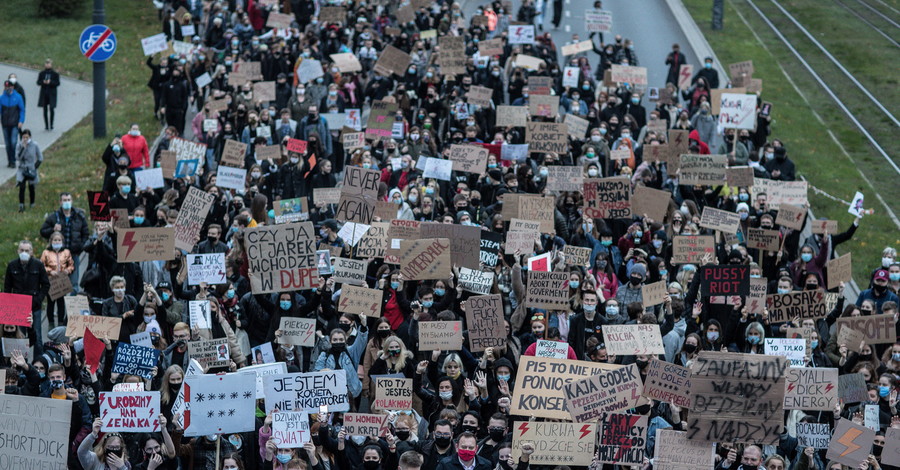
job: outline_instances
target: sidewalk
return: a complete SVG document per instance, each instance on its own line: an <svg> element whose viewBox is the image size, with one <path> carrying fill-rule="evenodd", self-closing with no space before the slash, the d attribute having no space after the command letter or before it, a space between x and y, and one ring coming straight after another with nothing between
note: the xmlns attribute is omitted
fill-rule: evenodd
<svg viewBox="0 0 900 470"><path fill-rule="evenodd" d="M47 155L46 150L65 133L92 111L92 83L72 79L61 76L61 83L57 90L57 105L54 126L54 130L44 131L43 110L37 106L39 95L39 87L36 83L39 71L25 68L4 63L0 63L0 79L5 80L10 73L16 73L19 84L24 88L26 96L26 120L23 128L31 130L34 141L39 145L44 154L45 158L54 158L55 155ZM4 155L4 164L0 165L0 185L15 176L17 170L7 168ZM5 145L0 137L0 147L5 153Z"/></svg>

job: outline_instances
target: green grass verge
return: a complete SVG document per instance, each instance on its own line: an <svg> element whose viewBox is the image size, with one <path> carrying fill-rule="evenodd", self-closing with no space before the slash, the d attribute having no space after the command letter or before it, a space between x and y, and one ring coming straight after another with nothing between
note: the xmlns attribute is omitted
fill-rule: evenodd
<svg viewBox="0 0 900 470"><path fill-rule="evenodd" d="M64 190L73 193L75 206L86 209L86 190L98 190L102 186L103 170L99 157L114 134L126 132L131 122L138 122L149 139L158 132L158 125L152 117L152 93L146 86L149 74L140 45L140 38L160 32L157 15L150 2L136 2L129 0L106 0L107 23L117 34L118 49L106 66L108 94L107 109L107 139L94 140L91 114L65 133L52 147L43 149L46 161L41 167L35 208L20 214L14 178L0 187L0 267L5 270L6 262L15 257L16 242L21 239L35 240L36 255L44 249L45 241L40 238L39 229L46 213L58 208L58 194ZM0 15L0 43L7 46L0 49L0 61L32 68L41 68L46 57L53 58L56 69L65 76L91 81L92 63L81 55L77 45L80 32L91 23L91 0L86 0L82 9L69 19L45 19L37 17L37 2L30 0L6 0L5 10L11 14ZM37 117L31 117L32 127L36 127ZM65 108L58 108L57 113L66 113Z"/></svg>
<svg viewBox="0 0 900 470"><path fill-rule="evenodd" d="M896 214L899 194L895 174L816 82L750 6L743 0L726 1L725 28L719 32L711 29L711 2L707 0L683 0L686 6L722 62L726 64L752 59L754 63L754 77L763 79L763 99L774 104L772 137L784 140L800 174L807 178L811 184L835 196L850 201L857 189L867 195L867 207L875 209L875 214L864 218L854 239L840 246L840 252L853 252L854 278L862 286L867 285L871 270L880 263L882 249L887 246L900 247L899 231L876 198L873 189L859 174L859 167ZM809 201L816 216L837 220L842 231L854 220L845 206L809 190ZM838 78L827 59L819 53L805 53L813 47L790 34L789 38L815 70L822 70L828 86L846 88L852 85L842 78ZM883 58L865 65L866 81L873 76L885 77L896 76L892 71L893 64ZM882 37L859 30L853 36L868 46L855 45L849 48L857 51L884 41ZM808 20L809 10L791 7L789 11L809 30L814 23L819 28L832 24ZM827 133L829 129L849 153L849 159ZM833 21L855 21L866 26L848 14L844 14ZM764 11L772 18L771 2L760 0L757 5L769 4ZM802 92L802 97L785 77L782 68ZM828 35L821 31L810 29L819 39ZM813 108L825 122L825 127L813 116ZM742 21L738 13L746 20L750 28ZM838 42L848 35L838 35ZM871 86L882 85L873 81ZM881 66L881 74L875 69Z"/></svg>

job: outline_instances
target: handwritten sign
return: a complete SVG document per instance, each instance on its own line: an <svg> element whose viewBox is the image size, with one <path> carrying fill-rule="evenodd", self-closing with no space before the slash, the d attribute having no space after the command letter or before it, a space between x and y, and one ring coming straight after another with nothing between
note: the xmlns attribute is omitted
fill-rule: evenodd
<svg viewBox="0 0 900 470"><path fill-rule="evenodd" d="M439 350L451 351L461 349L463 340L462 326L460 321L431 321L427 322L419 322L419 349L424 351Z"/></svg>
<svg viewBox="0 0 900 470"><path fill-rule="evenodd" d="M679 183L683 185L693 185L716 186L725 183L725 170L727 162L727 155L707 155L685 154L680 156L680 178Z"/></svg>
<svg viewBox="0 0 900 470"><path fill-rule="evenodd" d="M522 356L516 376L510 413L514 415L529 416L569 420L571 416L567 407L564 388L568 384L582 379L601 374L605 371L619 368L621 366L584 361L567 360Z"/></svg>
<svg viewBox="0 0 900 470"><path fill-rule="evenodd" d="M754 94L745 94L721 93L719 96L720 100L719 113L719 126L728 129L742 129L753 130L756 126L756 108L757 96Z"/></svg>
<svg viewBox="0 0 900 470"><path fill-rule="evenodd" d="M450 240L445 238L431 238L433 239L406 240L400 241L401 272L406 280L447 279L451 277L452 271Z"/></svg>
<svg viewBox="0 0 900 470"><path fill-rule="evenodd" d="M532 122L530 121L526 123L526 140L529 152L534 153L548 152L550 153L565 154L568 150L568 132L566 123L542 122ZM553 110L554 116L557 110Z"/></svg>
<svg viewBox="0 0 900 470"><path fill-rule="evenodd" d="M766 299L767 307L769 311L769 321L773 323L777 323L790 321L796 317L803 319L813 319L824 318L827 314L826 307L824 303L824 292L818 291L796 291L785 294L773 294L767 295Z"/></svg>
<svg viewBox="0 0 900 470"><path fill-rule="evenodd" d="M715 256L715 240L713 236L705 235L691 235L687 236L675 236L673 239L673 254L671 262L674 264L684 264L686 263L699 264L705 256Z"/></svg>
<svg viewBox="0 0 900 470"><path fill-rule="evenodd" d="M894 343L896 339L896 331L894 325L893 315L889 314L875 315L853 317L843 317L837 319L838 329L844 328L846 326L850 328L861 332L865 334L867 344L887 344Z"/></svg>
<svg viewBox="0 0 900 470"><path fill-rule="evenodd" d="M841 282L852 282L852 253L848 252L846 254L834 259L829 260L826 265L827 271L827 285L828 289L838 288Z"/></svg>
<svg viewBox="0 0 900 470"><path fill-rule="evenodd" d="M400 410L408 410L412 409L412 397L413 379L405 378L379 377L375 379L376 393L372 408L375 410L391 411Z"/></svg>
<svg viewBox="0 0 900 470"><path fill-rule="evenodd" d="M597 448L598 462L632 465L642 465L644 458L648 426L648 416L614 413L606 415L600 427L600 439Z"/></svg>
<svg viewBox="0 0 900 470"><path fill-rule="evenodd" d="M187 251L191 251L199 237L200 232L216 197L193 186L190 186L183 202L174 226L174 246L179 249Z"/></svg>
<svg viewBox="0 0 900 470"><path fill-rule="evenodd" d="M197 285L204 283L211 285L224 284L226 279L225 258L225 253L211 253L209 254L191 254L187 255L188 274L188 281L189 285Z"/></svg>
<svg viewBox="0 0 900 470"><path fill-rule="evenodd" d="M160 352L154 349L129 344L120 341L117 348L112 369L112 373L133 375L137 375L150 380L153 376L153 369L157 366ZM91 328L92 333L95 330Z"/></svg>
<svg viewBox="0 0 900 470"><path fill-rule="evenodd" d="M160 392L156 391L146 392L103 392L99 393L100 412L102 419L101 431L106 432L158 432L160 428L159 417L160 411Z"/></svg>
<svg viewBox="0 0 900 470"><path fill-rule="evenodd" d="M511 456L517 463L522 453L522 444L528 443L534 446L534 452L529 459L529 463L540 466L554 466L558 465L575 466L585 466L590 465L593 458L597 427L596 423L589 424L558 422L520 422L516 421L511 429L512 435L512 451Z"/></svg>
<svg viewBox="0 0 900 470"><path fill-rule="evenodd" d="M568 409L574 422L588 422L602 420L607 413L630 409L638 405L641 396L642 382L638 368L634 363L617 369L602 371L600 374L566 384L564 389Z"/></svg>
<svg viewBox="0 0 900 470"><path fill-rule="evenodd" d="M815 410L829 411L834 409L834 405L838 403L839 398L838 375L838 370L833 368L809 368L801 366L787 369L785 382L784 409ZM805 340L801 338L800 342L805 348ZM798 344L793 347L799 348Z"/></svg>
<svg viewBox="0 0 900 470"><path fill-rule="evenodd" d="M789 360L792 367L802 367L805 365L806 345L805 340L801 338L797 339L789 338L765 338L765 355L782 356Z"/></svg>
<svg viewBox="0 0 900 470"><path fill-rule="evenodd" d="M71 453L69 449L70 444L69 433L73 404L67 400L57 400L19 395L0 394L0 427L8 444L0 447L0 461L10 468L23 468L62 469L68 468L67 461Z"/></svg>
<svg viewBox="0 0 900 470"><path fill-rule="evenodd" d="M72 338L84 337L85 328L89 328L94 335L98 338L106 338L112 340L118 340L121 327L122 319L117 317L108 317L82 314L78 314L79 310L69 310L70 314L66 326L66 336ZM86 301L86 297L80 296L74 296L74 298L80 297Z"/></svg>
<svg viewBox="0 0 900 470"><path fill-rule="evenodd" d="M264 377L265 398L265 405L267 412L277 408L281 411L305 411L309 413L319 413L319 406L327 406L329 412L336 412L349 411L349 399L345 371L341 370L331 371L269 375Z"/></svg>
<svg viewBox="0 0 900 470"><path fill-rule="evenodd" d="M187 343L189 352L191 358L196 360L206 368L225 367L229 365L231 360L228 343L226 338L218 338L220 339L190 341Z"/></svg>
<svg viewBox="0 0 900 470"><path fill-rule="evenodd" d="M639 86L647 86L647 68L644 67L619 65L613 64L611 70L611 78L613 82L620 83L626 83Z"/></svg>
<svg viewBox="0 0 900 470"><path fill-rule="evenodd" d="M388 422L389 414L383 414L345 413L343 416L343 428L348 435L353 436L363 436L377 438L386 435L389 431Z"/></svg>
<svg viewBox="0 0 900 470"><path fill-rule="evenodd" d="M785 203L779 205L778 213L775 222L776 224L796 230L802 230L807 210L803 207Z"/></svg>
<svg viewBox="0 0 900 470"><path fill-rule="evenodd" d="M741 221L740 216L736 213L713 208L709 206L705 206L702 213L701 220L699 224L702 227L708 228L712 230L718 230L726 233L733 234L738 231Z"/></svg>
<svg viewBox="0 0 900 470"><path fill-rule="evenodd" d="M0 324L31 327L29 320L32 316L32 296L28 295L5 293L0 293ZM63 275L62 277L69 278Z"/></svg>
<svg viewBox="0 0 900 470"><path fill-rule="evenodd" d="M564 253L567 261L570 265L588 267L590 266L590 259L592 251L591 248L575 246L573 245L566 245L564 248Z"/></svg>
<svg viewBox="0 0 900 470"><path fill-rule="evenodd" d="M319 287L318 282L319 277L315 253L315 233L311 222L300 222L298 223L248 228L244 230L247 247L247 254L252 292L257 294L298 290L306 290Z"/></svg>
<svg viewBox="0 0 900 470"><path fill-rule="evenodd" d="M647 355L664 354L664 350L659 325L641 324L633 325L604 325L603 330L604 341L610 355L635 355L642 354Z"/></svg>
<svg viewBox="0 0 900 470"><path fill-rule="evenodd" d="M568 273L564 272L551 272L535 271L529 273L527 281L527 289L525 303L527 306L535 308L544 308L552 310L564 309L568 309L568 291L567 287L568 277Z"/></svg>
<svg viewBox="0 0 900 470"><path fill-rule="evenodd" d="M590 179L584 179L584 217L597 218L632 218L631 199L631 190L630 181L626 178L614 177L616 178Z"/></svg>
<svg viewBox="0 0 900 470"><path fill-rule="evenodd" d="M316 320L312 319L293 317L281 317L279 328L281 334L278 339L280 344L308 347L314 346L316 341L315 336Z"/></svg>
<svg viewBox="0 0 900 470"><path fill-rule="evenodd" d="M642 396L669 403L685 408L691 408L691 398L690 394L691 384L690 369L660 360L654 357L650 361L649 367L643 387Z"/></svg>
<svg viewBox="0 0 900 470"><path fill-rule="evenodd" d="M671 193L664 191L655 189L640 185L635 187L632 198L632 205L633 213L640 216L646 216L654 220L663 220L668 212L668 208L671 197Z"/></svg>

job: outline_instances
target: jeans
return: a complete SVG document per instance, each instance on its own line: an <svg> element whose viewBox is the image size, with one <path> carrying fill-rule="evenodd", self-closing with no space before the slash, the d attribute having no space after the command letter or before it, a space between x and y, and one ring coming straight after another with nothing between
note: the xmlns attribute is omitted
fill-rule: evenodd
<svg viewBox="0 0 900 470"><path fill-rule="evenodd" d="M15 165L15 149L17 144L19 131L18 127L14 126L2 126L7 156L9 165Z"/></svg>
<svg viewBox="0 0 900 470"><path fill-rule="evenodd" d="M70 276L70 278L73 288L73 295L78 294L80 291L79 281L80 275L80 254L72 254L74 265L74 270Z"/></svg>

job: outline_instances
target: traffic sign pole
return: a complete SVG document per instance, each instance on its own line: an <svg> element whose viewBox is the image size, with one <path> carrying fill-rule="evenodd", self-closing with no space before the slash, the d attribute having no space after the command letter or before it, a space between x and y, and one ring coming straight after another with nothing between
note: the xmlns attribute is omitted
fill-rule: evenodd
<svg viewBox="0 0 900 470"><path fill-rule="evenodd" d="M106 125L106 73L105 62L93 62L93 128L94 139L103 138L107 136ZM93 24L98 25L105 24L105 15L104 0L94 0L93 19ZM102 41L97 41L97 44L102 44Z"/></svg>

